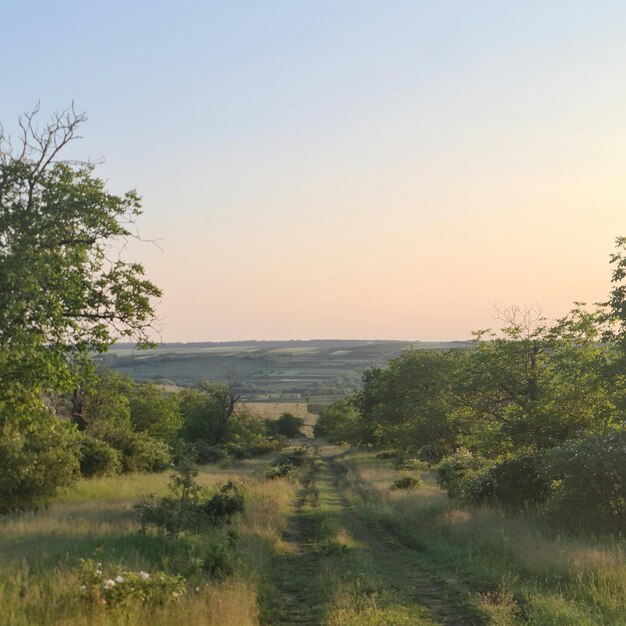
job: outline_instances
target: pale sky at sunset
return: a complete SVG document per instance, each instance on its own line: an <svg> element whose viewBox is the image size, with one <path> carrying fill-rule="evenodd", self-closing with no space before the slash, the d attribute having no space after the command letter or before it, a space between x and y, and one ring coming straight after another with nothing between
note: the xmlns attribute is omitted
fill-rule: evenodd
<svg viewBox="0 0 626 626"><path fill-rule="evenodd" d="M77 157L106 158L99 172L116 192L135 187L143 195L145 212L138 226L144 238L160 239L160 248L146 244L129 248L165 294L158 308L164 341L315 338L465 339L472 329L493 326L493 304L539 304L550 318L564 314L575 300L603 300L609 291L609 259L615 236L626 235L626 2L413 0L158 1L57 2L0 0L0 122L10 129L20 113L40 100L45 115L74 101L90 117L71 153Z"/></svg>

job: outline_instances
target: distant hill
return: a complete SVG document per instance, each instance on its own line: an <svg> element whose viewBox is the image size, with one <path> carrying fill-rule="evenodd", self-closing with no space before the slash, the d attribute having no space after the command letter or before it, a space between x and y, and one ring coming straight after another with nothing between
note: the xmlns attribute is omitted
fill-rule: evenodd
<svg viewBox="0 0 626 626"><path fill-rule="evenodd" d="M234 380L246 400L254 401L305 401L321 406L348 392L358 388L362 371L373 366L382 366L408 348L441 350L468 347L471 342L420 342L377 340L345 340L321 339L317 340L262 341L166 343L152 350L137 350L133 344L116 344L107 354L95 356L96 360L137 380L152 380L166 384L189 385L201 379L220 381Z"/></svg>

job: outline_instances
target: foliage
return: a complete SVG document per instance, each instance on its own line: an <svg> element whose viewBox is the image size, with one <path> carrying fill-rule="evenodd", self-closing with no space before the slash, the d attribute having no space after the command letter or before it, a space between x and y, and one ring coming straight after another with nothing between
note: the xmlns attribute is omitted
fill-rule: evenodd
<svg viewBox="0 0 626 626"><path fill-rule="evenodd" d="M348 396L347 398L341 399L334 402L322 411L314 427L314 435L317 437L327 437L331 443L359 443L359 413L356 404L356 396Z"/></svg>
<svg viewBox="0 0 626 626"><path fill-rule="evenodd" d="M486 460L476 456L466 449L459 449L457 452L442 459L435 468L435 475L437 484L451 496L458 496L462 495L462 488L465 480L477 474L479 470L483 469L487 464Z"/></svg>
<svg viewBox="0 0 626 626"><path fill-rule="evenodd" d="M238 513L244 513L244 497L240 487L235 481L230 481L220 486L215 494L202 505L202 509L209 519L211 524L217 525L230 523L232 517Z"/></svg>
<svg viewBox="0 0 626 626"><path fill-rule="evenodd" d="M29 403L25 397L19 402L8 403L0 401L0 513L5 513L40 508L46 505L62 489L70 485L76 478L79 470L78 445L78 437L74 426L60 420L46 408L41 405L38 398L32 398Z"/></svg>
<svg viewBox="0 0 626 626"><path fill-rule="evenodd" d="M81 560L79 571L80 589L83 598L94 605L104 605L108 608L123 605L134 600L142 603L161 604L179 599L186 592L185 581L182 576L169 574L159 571L150 573L142 571L138 572L117 568L111 568L111 572L105 573L102 563L89 560Z"/></svg>
<svg viewBox="0 0 626 626"><path fill-rule="evenodd" d="M95 176L93 164L61 159L62 150L77 136L77 129L86 117L69 110L57 115L41 129L36 122L37 109L20 120L21 135L12 141L0 131L0 318L0 433L1 459L0 499L2 511L39 507L77 475L79 448L73 427L54 419L46 404L55 392L77 388L90 351L104 352L113 341L123 337L146 344L154 315L152 303L162 292L144 276L143 265L125 260L119 252L129 238L136 237L132 226L141 212L141 200L134 190L118 196L107 191L105 182Z"/></svg>
<svg viewBox="0 0 626 626"><path fill-rule="evenodd" d="M104 441L81 432L80 443L80 472L83 477L110 476L120 473L122 468L120 451L112 447Z"/></svg>
<svg viewBox="0 0 626 626"><path fill-rule="evenodd" d="M266 420L266 426L267 430L270 435L278 435L289 438L296 438L302 436L302 428L304 424L304 419L296 416L288 412L283 412L277 420Z"/></svg>
<svg viewBox="0 0 626 626"><path fill-rule="evenodd" d="M559 525L573 530L590 529L598 531L623 532L626 527L626 431L622 428L587 437L579 441L574 441L551 451L547 456L547 473L549 478L555 480L554 492L546 506L546 515Z"/></svg>
<svg viewBox="0 0 626 626"><path fill-rule="evenodd" d="M152 383L136 383L131 386L128 395L128 400L132 425L135 430L146 434L158 440L170 442L176 437L182 427L183 420L179 410L177 394L167 394Z"/></svg>
<svg viewBox="0 0 626 626"><path fill-rule="evenodd" d="M96 376L91 376L82 391L80 418L85 434L92 438L98 439L118 452L120 457L120 472L143 471L161 471L171 464L171 451L168 443L176 431L171 428L179 428L177 404L153 386L133 383L129 378L110 371L102 371Z"/></svg>
<svg viewBox="0 0 626 626"><path fill-rule="evenodd" d="M464 497L471 501L478 502L499 503L512 508L521 509L543 503L550 496L551 480L544 470L541 456L537 454L522 454L517 456L502 459L463 481L462 488Z"/></svg>
<svg viewBox="0 0 626 626"><path fill-rule="evenodd" d="M306 446L301 446L299 447L279 454L272 462L269 470L266 475L270 479L282 477L286 476L293 470L304 465L308 457L308 451Z"/></svg>
<svg viewBox="0 0 626 626"><path fill-rule="evenodd" d="M405 490L418 488L421 484L420 478L415 476L410 475L406 474L398 478L393 481L392 486L395 489L401 489Z"/></svg>
<svg viewBox="0 0 626 626"><path fill-rule="evenodd" d="M222 384L200 381L195 387L183 390L178 396L183 422L182 434L184 439L189 442L204 441L214 445L223 444L229 421L235 410L235 406L238 398L229 386Z"/></svg>
<svg viewBox="0 0 626 626"><path fill-rule="evenodd" d="M222 446L225 452L235 458L240 459L263 455L273 451L279 446L279 440L268 436L265 424L265 420L244 410L237 410L231 416L225 430L222 441Z"/></svg>
<svg viewBox="0 0 626 626"><path fill-rule="evenodd" d="M197 467L187 459L183 459L175 468L169 483L171 495L157 500L154 496L149 496L135 506L144 533L151 525L171 537L178 538L181 531L189 531L195 533L201 533L212 527L230 523L233 516L244 511L244 498L240 486L231 480L220 486L209 499L206 495L206 490L196 482Z"/></svg>
<svg viewBox="0 0 626 626"><path fill-rule="evenodd" d="M363 378L363 388L358 397L358 407L361 417L358 430L361 439L365 433L368 441L382 447L388 447L408 452L417 450L427 443L439 449L439 458L452 450L456 431L450 408L449 373L453 368L456 358L455 352L440 352L417 350L408 350L399 357L392 360L387 368L373 368L365 372Z"/></svg>

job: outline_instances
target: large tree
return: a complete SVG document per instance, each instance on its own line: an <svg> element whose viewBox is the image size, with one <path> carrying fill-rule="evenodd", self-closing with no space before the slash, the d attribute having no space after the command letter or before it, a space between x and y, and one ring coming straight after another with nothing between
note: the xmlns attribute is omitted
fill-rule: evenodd
<svg viewBox="0 0 626 626"><path fill-rule="evenodd" d="M77 132L85 117L70 108L38 126L38 108L19 120L19 132L11 137L0 128L0 449L0 474L13 476L10 494L0 481L0 497L4 498L3 509L22 508L39 503L58 486L67 483L77 464L58 458L64 469L54 480L33 481L31 468L20 465L35 460L40 474L45 460L51 467L55 461L54 451L69 450L74 428L59 422L47 406L51 391L76 388L83 367L74 367L87 359L90 351L103 351L119 337L146 343L154 319L153 300L162 292L144 276L143 265L123 259L124 242L135 236L134 223L141 211L140 197L133 190L119 196L108 191L103 180L94 175L94 164L64 159L66 146L78 137ZM41 477L53 476L44 470Z"/></svg>
<svg viewBox="0 0 626 626"><path fill-rule="evenodd" d="M141 210L140 198L134 190L119 196L108 192L104 181L95 176L93 163L63 160L63 151L77 136L77 130L86 117L71 109L55 116L40 129L36 124L37 110L20 119L20 136L10 139L0 131L0 304L0 349L5 361L0 371L3 382L8 379L32 383L44 382L67 372L68 357L90 350L103 350L115 340L123 337L143 342L154 318L151 299L160 295L160 290L144 276L143 265L124 260L120 255L124 242L135 235L133 225Z"/></svg>

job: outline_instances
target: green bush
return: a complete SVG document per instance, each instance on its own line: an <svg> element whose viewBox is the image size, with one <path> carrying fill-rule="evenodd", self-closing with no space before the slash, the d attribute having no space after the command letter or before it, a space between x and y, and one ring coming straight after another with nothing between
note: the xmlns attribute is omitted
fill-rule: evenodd
<svg viewBox="0 0 626 626"><path fill-rule="evenodd" d="M553 450L546 454L546 470L548 477L554 480L554 490L544 509L546 516L554 523L560 527L575 531L587 530L624 533L626 528L626 430L620 429L588 437Z"/></svg>
<svg viewBox="0 0 626 626"><path fill-rule="evenodd" d="M288 412L284 412L277 420L266 420L266 426L267 430L270 435L277 435L289 438L295 438L303 436L302 429L304 423L304 419L296 416Z"/></svg>
<svg viewBox="0 0 626 626"><path fill-rule="evenodd" d="M216 493L201 507L203 511L210 521L211 524L218 525L230 522L233 516L238 513L243 513L244 509L244 497L239 486L234 481L229 481L220 487Z"/></svg>
<svg viewBox="0 0 626 626"><path fill-rule="evenodd" d="M457 497L462 496L462 485L465 480L477 474L480 470L486 466L486 461L479 457L475 456L467 450L462 448L452 455L445 457L439 462L435 468L435 476L438 485L448 493L452 497Z"/></svg>
<svg viewBox="0 0 626 626"><path fill-rule="evenodd" d="M37 509L46 506L61 489L72 484L79 475L79 453L78 435L74 426L60 420L43 407L38 407L35 400L32 407L14 408L19 414L6 415L5 408L0 401L0 514L18 511Z"/></svg>
<svg viewBox="0 0 626 626"><path fill-rule="evenodd" d="M169 601L178 600L185 592L185 581L181 576L168 574L164 572L137 572L117 567L105 572L102 564L89 560L82 560L79 569L80 591L83 598L92 605L103 605L107 608L113 608L127 603L134 600L152 604L163 604Z"/></svg>
<svg viewBox="0 0 626 626"><path fill-rule="evenodd" d="M405 475L394 480L392 485L394 489L402 489L406 490L418 488L421 484L421 479L417 477L409 475Z"/></svg>
<svg viewBox="0 0 626 626"><path fill-rule="evenodd" d="M116 450L104 441L83 433L82 432L80 440L80 474L85 477L110 476L120 473L122 468L120 451Z"/></svg>
<svg viewBox="0 0 626 626"><path fill-rule="evenodd" d="M550 493L551 482L544 471L541 457L537 454L527 454L501 460L462 481L462 491L465 498L474 502L499 503L514 509L521 509L544 502L548 497Z"/></svg>
<svg viewBox="0 0 626 626"><path fill-rule="evenodd" d="M228 455L224 448L219 446L213 445L205 441L197 441L191 445L191 454L197 463L202 464L215 463L226 459Z"/></svg>
<svg viewBox="0 0 626 626"><path fill-rule="evenodd" d="M293 469L303 466L308 457L308 452L306 446L302 446L293 450L287 451L280 454L272 461L270 468L265 476L270 479L287 476Z"/></svg>

